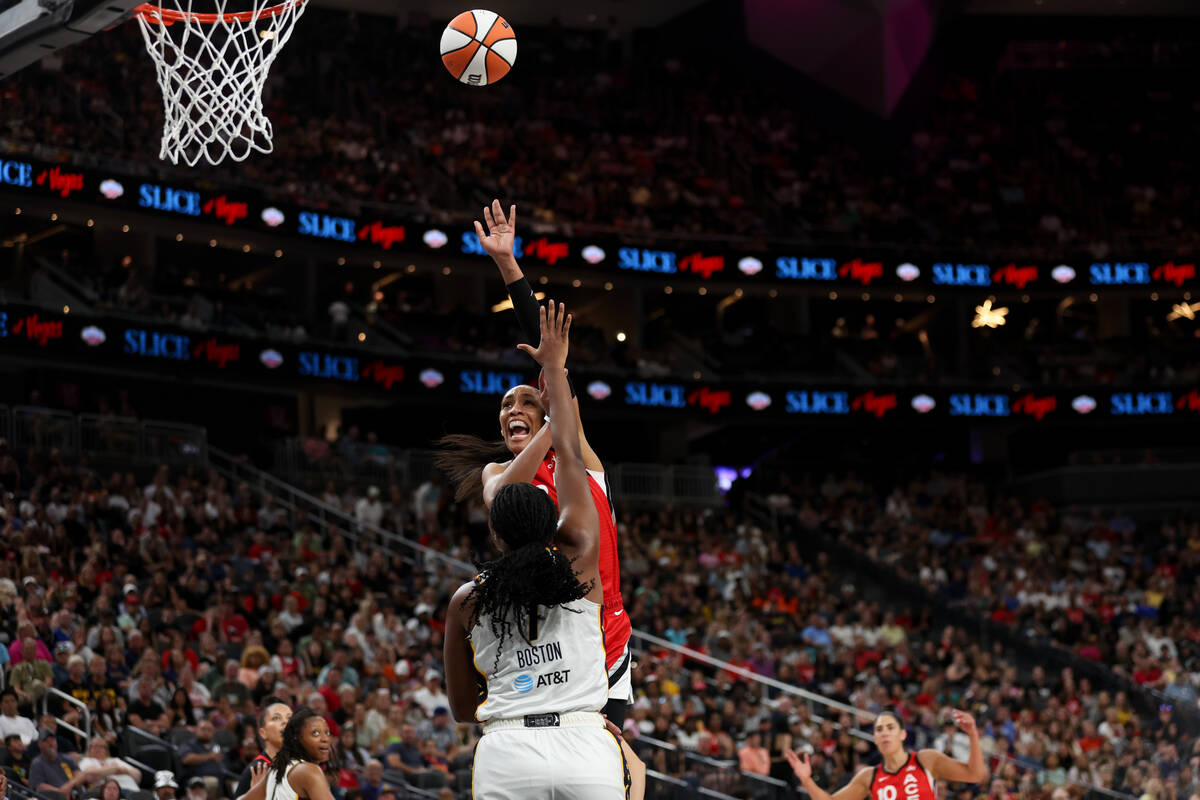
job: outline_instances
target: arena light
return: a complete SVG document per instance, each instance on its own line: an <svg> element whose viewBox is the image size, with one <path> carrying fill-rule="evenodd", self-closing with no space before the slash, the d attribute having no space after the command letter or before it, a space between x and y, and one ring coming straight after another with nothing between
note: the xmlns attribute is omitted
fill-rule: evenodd
<svg viewBox="0 0 1200 800"><path fill-rule="evenodd" d="M1196 318L1196 312L1200 311L1200 303L1195 303L1191 304L1185 303L1174 304L1171 312L1167 314L1166 321L1174 321L1183 318L1194 321Z"/></svg>
<svg viewBox="0 0 1200 800"><path fill-rule="evenodd" d="M982 305L975 307L976 315L971 324L973 328L987 327L990 328L996 328L1005 324L1006 320L1005 318L1009 310L1007 307L993 307L991 299L987 299Z"/></svg>
<svg viewBox="0 0 1200 800"><path fill-rule="evenodd" d="M499 313L514 308L510 298L506 298L505 300L492 306L491 309L493 313ZM545 292L538 292L533 295L539 301L544 300L546 296Z"/></svg>

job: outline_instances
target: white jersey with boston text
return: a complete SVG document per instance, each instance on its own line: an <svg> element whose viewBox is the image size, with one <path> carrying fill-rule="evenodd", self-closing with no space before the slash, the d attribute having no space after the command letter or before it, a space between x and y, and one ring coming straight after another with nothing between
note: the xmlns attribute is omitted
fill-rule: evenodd
<svg viewBox="0 0 1200 800"><path fill-rule="evenodd" d="M530 630L519 631L512 625L501 646L493 631L490 619L483 615L470 632L475 668L486 680L486 696L476 710L476 718L481 722L549 713L600 712L608 700L609 688L605 664L605 651L601 616L602 606L584 598L562 606L538 607L536 623L526 623Z"/></svg>

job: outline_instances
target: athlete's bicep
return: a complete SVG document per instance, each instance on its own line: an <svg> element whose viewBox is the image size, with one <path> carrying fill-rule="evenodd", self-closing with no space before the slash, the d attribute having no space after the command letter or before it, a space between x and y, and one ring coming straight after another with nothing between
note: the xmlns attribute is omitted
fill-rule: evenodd
<svg viewBox="0 0 1200 800"><path fill-rule="evenodd" d="M292 769L287 778L290 784L300 797L307 798L307 800L333 800L333 796L324 774L318 765L311 763L301 763Z"/></svg>
<svg viewBox="0 0 1200 800"><path fill-rule="evenodd" d="M930 772L935 780L945 780L957 783L971 783L975 782L970 766L953 758L942 752L932 749L925 749L918 752L918 758L921 765Z"/></svg>

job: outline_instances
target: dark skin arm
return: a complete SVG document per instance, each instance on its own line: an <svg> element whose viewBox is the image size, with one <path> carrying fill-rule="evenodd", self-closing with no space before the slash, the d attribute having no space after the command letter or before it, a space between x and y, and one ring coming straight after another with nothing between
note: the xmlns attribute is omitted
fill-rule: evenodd
<svg viewBox="0 0 1200 800"><path fill-rule="evenodd" d="M537 349L525 344L518 346L542 365L553 440L558 459L555 482L558 494L560 521L555 540L564 555L574 562L580 582L592 585L587 597L594 602L603 604L603 591L600 584L598 564L599 544L599 519L587 480L587 474L583 460L578 418L567 381L565 367L571 318L563 305L550 302L540 310L541 340Z"/></svg>
<svg viewBox="0 0 1200 800"><path fill-rule="evenodd" d="M451 598L446 617L446 633L443 646L443 659L446 671L447 694L453 718L459 722L474 721L478 698L479 676L474 666L474 655L469 643L470 632L468 625L469 614L468 601L474 582L468 582L459 587Z"/></svg>
<svg viewBox="0 0 1200 800"><path fill-rule="evenodd" d="M324 773L317 764L309 762L303 762L292 769L287 778L288 782L300 797L310 800L334 800L330 787Z"/></svg>

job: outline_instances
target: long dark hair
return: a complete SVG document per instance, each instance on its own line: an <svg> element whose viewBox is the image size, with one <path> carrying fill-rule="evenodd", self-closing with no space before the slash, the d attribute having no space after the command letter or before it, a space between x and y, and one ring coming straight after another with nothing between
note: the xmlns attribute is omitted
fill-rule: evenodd
<svg viewBox="0 0 1200 800"><path fill-rule="evenodd" d="M488 463L509 461L513 455L503 440L487 441L479 437L467 434L448 434L434 442L440 448L434 458L434 465L443 472L455 489L455 500L460 502L473 497L482 497L482 470Z"/></svg>
<svg viewBox="0 0 1200 800"><path fill-rule="evenodd" d="M313 763L301 740L302 734L307 721L311 719L324 719L310 707L303 706L296 710L283 731L281 748L274 758L271 768L275 771L277 785L284 780L289 764L300 761ZM338 742L331 736L331 755L328 762L319 765L323 771L337 770Z"/></svg>
<svg viewBox="0 0 1200 800"><path fill-rule="evenodd" d="M514 625L528 643L529 616L539 606L559 606L585 597L592 586L580 582L570 560L552 544L558 523L558 511L547 494L530 483L503 485L493 501L490 513L491 528L507 547L507 551L497 559L480 565L480 572L468 598L473 623L487 614L491 629L498 641L496 660L498 665L500 652Z"/></svg>

